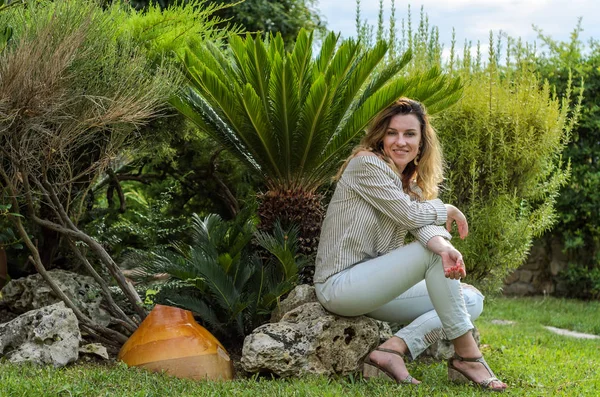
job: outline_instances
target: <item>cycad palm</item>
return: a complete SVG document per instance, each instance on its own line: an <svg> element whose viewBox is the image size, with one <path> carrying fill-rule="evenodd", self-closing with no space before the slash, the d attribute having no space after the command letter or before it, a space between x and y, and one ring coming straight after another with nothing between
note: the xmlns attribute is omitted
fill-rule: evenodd
<svg viewBox="0 0 600 397"><path fill-rule="evenodd" d="M202 219L196 214L192 215L191 235L192 239L191 245L180 242L174 244L168 249L160 249L152 253L149 261L142 264L149 274L167 273L169 278L155 298L157 302L182 307L197 313L211 330L228 340L245 335L264 322L282 296L288 293L297 283L299 269L305 264L305 257L297 255L297 228L285 230L277 223L273 234L257 232L253 221L246 211L230 222L225 222L217 215L211 214ZM265 262L256 255L249 255L248 248L253 236L261 248L271 254L270 260Z"/></svg>
<svg viewBox="0 0 600 397"><path fill-rule="evenodd" d="M225 50L208 43L186 54L183 61L190 85L172 103L200 128L222 144L264 179L268 191L263 194L259 211L262 228L270 229L275 219L299 224L305 248L316 247L323 212L317 189L330 179L372 118L399 97L408 96L421 100L434 113L456 102L460 96L461 86L459 80L449 80L436 68L411 76L404 76L401 71L411 58L410 51L381 68L388 46L382 42L369 49L350 39L339 42L339 36L331 33L323 41L319 54L314 58L312 34L303 30L299 34L293 50L286 52L282 38L278 35L265 40L248 35L245 40L232 34Z"/></svg>

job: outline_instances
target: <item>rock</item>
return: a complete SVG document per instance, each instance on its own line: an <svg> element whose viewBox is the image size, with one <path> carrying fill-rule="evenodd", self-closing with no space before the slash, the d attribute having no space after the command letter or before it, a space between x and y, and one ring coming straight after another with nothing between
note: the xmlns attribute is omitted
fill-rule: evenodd
<svg viewBox="0 0 600 397"><path fill-rule="evenodd" d="M273 322L278 322L282 318L284 314L308 302L317 302L317 299L314 287L306 284L302 284L293 289L285 299L281 302L279 304L272 313L270 321Z"/></svg>
<svg viewBox="0 0 600 397"><path fill-rule="evenodd" d="M507 284L511 284L519 280L520 276L519 274L520 272L519 270L515 270L505 278L504 283Z"/></svg>
<svg viewBox="0 0 600 397"><path fill-rule="evenodd" d="M519 281L523 282L528 283L532 280L533 275L532 271L528 270L521 270L520 273L519 277Z"/></svg>
<svg viewBox="0 0 600 397"><path fill-rule="evenodd" d="M79 348L79 353L82 354L93 354L107 360L109 359L108 351L107 351L106 347L98 343L90 343Z"/></svg>
<svg viewBox="0 0 600 397"><path fill-rule="evenodd" d="M423 356L428 356L433 358L437 360L445 360L453 356L454 352L454 348L451 341L444 339L440 339L431 345L423 354ZM480 345L480 336L479 332L477 328L472 329L473 336L478 346Z"/></svg>
<svg viewBox="0 0 600 397"><path fill-rule="evenodd" d="M110 317L106 311L100 307L103 299L100 287L92 277L82 275L59 269L48 271L50 276L58 286L75 304L81 311L92 319L97 324L107 326L110 322ZM23 278L12 280L2 289L3 301L10 309L17 313L22 313L27 311L44 307L60 301L39 273Z"/></svg>
<svg viewBox="0 0 600 397"><path fill-rule="evenodd" d="M530 295L535 293L535 289L531 284L527 283L520 282L516 282L509 285L505 285L503 289L503 294L511 296L521 296Z"/></svg>
<svg viewBox="0 0 600 397"><path fill-rule="evenodd" d="M390 324L384 321L376 320L375 320L378 326L379 334L379 344L383 343L393 336L394 332L393 332Z"/></svg>
<svg viewBox="0 0 600 397"><path fill-rule="evenodd" d="M561 261L554 259L550 262L550 272L553 276L557 276L561 271L565 270L568 266L568 262L564 261Z"/></svg>
<svg viewBox="0 0 600 397"><path fill-rule="evenodd" d="M551 253L552 259L550 262L550 271L553 276L557 276L561 271L567 268L569 260L568 256L565 252L564 244L558 238L554 238L551 243Z"/></svg>
<svg viewBox="0 0 600 397"><path fill-rule="evenodd" d="M553 281L551 280L545 280L540 282L537 286L537 290L541 292L545 295L553 294L555 291L555 286Z"/></svg>
<svg viewBox="0 0 600 397"><path fill-rule="evenodd" d="M549 260L548 254L545 246L543 241L538 241L533 244L530 250L526 263L520 267L520 269L533 270L541 270L545 269Z"/></svg>
<svg viewBox="0 0 600 397"><path fill-rule="evenodd" d="M78 356L79 344L81 337L78 326L78 321L72 310L66 307L62 301L50 306L30 311L5 324L0 325L0 355L4 355L12 363L31 362L38 364L50 364L56 367L60 367L77 360Z"/></svg>
<svg viewBox="0 0 600 397"><path fill-rule="evenodd" d="M251 373L264 372L284 377L299 377L307 375L345 375L360 370L364 359L369 352L379 344L379 324L374 320L364 316L350 318L338 316L328 312L317 302L308 302L285 314L279 322L260 326L244 339L241 363L244 370Z"/></svg>

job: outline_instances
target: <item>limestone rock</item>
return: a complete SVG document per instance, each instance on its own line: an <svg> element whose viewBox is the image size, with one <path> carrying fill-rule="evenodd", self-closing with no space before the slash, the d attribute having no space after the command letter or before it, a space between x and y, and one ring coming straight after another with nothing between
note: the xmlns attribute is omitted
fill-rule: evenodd
<svg viewBox="0 0 600 397"><path fill-rule="evenodd" d="M504 283L507 284L511 284L518 281L520 277L519 270L515 270L505 278Z"/></svg>
<svg viewBox="0 0 600 397"><path fill-rule="evenodd" d="M276 322L280 320L284 314L308 302L317 302L317 299L314 287L306 284L302 284L297 286L294 290L292 290L286 298L276 307L271 316L271 322Z"/></svg>
<svg viewBox="0 0 600 397"><path fill-rule="evenodd" d="M379 334L379 344L382 344L394 335L394 333L390 324L391 323L384 322L386 321L375 320L378 326Z"/></svg>
<svg viewBox="0 0 600 397"><path fill-rule="evenodd" d="M531 282L531 281L533 277L533 272L529 270L522 270L520 271L519 280L521 282L527 283Z"/></svg>
<svg viewBox="0 0 600 397"><path fill-rule="evenodd" d="M50 276L58 286L77 306L80 310L98 324L105 326L109 324L110 318L107 312L100 307L103 298L100 292L100 287L92 277L82 275L59 269L48 271ZM12 280L2 289L3 302L14 312L21 313L53 304L60 301L39 273L28 277Z"/></svg>
<svg viewBox="0 0 600 397"><path fill-rule="evenodd" d="M77 360L79 345L81 338L76 317L71 309L66 308L62 301L53 305L27 312L9 322L0 325L0 355L5 357L12 363L31 362L38 364L49 364L60 367Z"/></svg>
<svg viewBox="0 0 600 397"><path fill-rule="evenodd" d="M106 347L98 343L89 343L79 348L79 353L86 354L92 354L100 357L106 360L110 359L109 358L108 352Z"/></svg>
<svg viewBox="0 0 600 397"><path fill-rule="evenodd" d="M322 375L345 374L359 371L365 356L379 344L379 327L376 321L365 316L349 318L338 316L328 312L317 302L310 302L302 305L284 315L280 322L267 324L259 327L246 337L243 347L241 363L244 370L251 373L262 372L273 373L282 377L303 376L310 374Z"/></svg>

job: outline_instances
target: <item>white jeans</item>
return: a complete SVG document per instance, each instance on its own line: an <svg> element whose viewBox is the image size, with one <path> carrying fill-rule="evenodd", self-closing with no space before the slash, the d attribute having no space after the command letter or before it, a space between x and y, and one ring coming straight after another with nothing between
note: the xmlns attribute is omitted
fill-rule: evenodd
<svg viewBox="0 0 600 397"><path fill-rule="evenodd" d="M473 328L470 318L476 318L480 315L483 305L483 297L477 290L469 288L463 289L459 281L445 278L440 256L416 242L397 249L379 257L357 264L328 278L324 283L316 283L315 288L318 299L326 309L338 315L347 316L365 315L383 321L408 324L395 335L405 341L413 358L422 353L427 347L440 338L452 340L464 334Z"/></svg>

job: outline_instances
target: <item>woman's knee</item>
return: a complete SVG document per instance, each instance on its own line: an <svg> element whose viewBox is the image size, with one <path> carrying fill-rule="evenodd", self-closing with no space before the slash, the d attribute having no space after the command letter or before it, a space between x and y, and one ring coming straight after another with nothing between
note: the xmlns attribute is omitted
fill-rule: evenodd
<svg viewBox="0 0 600 397"><path fill-rule="evenodd" d="M468 284L462 283L461 285L462 287L464 300L465 302L466 308L471 317L471 320L475 320L480 316L483 310L483 306L484 296L479 290L472 286Z"/></svg>

